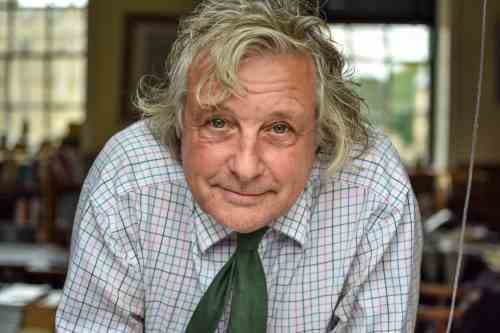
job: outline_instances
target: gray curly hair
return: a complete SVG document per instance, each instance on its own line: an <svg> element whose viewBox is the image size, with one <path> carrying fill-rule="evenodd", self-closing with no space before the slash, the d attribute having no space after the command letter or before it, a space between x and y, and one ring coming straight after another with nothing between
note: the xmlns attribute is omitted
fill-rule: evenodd
<svg viewBox="0 0 500 333"><path fill-rule="evenodd" d="M314 14L313 9L303 0L207 0L198 5L192 14L179 23L178 35L167 60L167 79L162 82L152 82L144 79L140 82L136 97L136 105L148 119L148 125L156 137L168 146L174 157L180 161L180 139L182 131L182 114L184 110L187 93L189 68L199 57L208 58L209 65L199 81L196 93L198 100L201 88L209 82L217 82L222 91L208 103L216 104L227 97L242 92L237 73L239 65L243 59L251 54L273 54L296 53L308 55L314 62L316 70L317 128L317 147L322 159L326 159L329 173L333 174L351 157L354 144L360 144L365 147L368 140L367 123L361 112L362 100L353 90L353 82L346 77L344 59L335 46L326 22Z"/></svg>

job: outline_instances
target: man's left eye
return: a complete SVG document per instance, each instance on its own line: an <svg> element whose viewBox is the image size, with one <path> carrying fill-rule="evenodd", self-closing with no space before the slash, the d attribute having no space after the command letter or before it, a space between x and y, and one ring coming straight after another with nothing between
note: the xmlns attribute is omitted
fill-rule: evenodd
<svg viewBox="0 0 500 333"><path fill-rule="evenodd" d="M211 127L215 128L220 129L224 128L226 125L226 121L220 118L212 118L214 119L210 119L209 124L210 122Z"/></svg>
<svg viewBox="0 0 500 333"><path fill-rule="evenodd" d="M274 133L279 134L283 134L287 133L290 129L289 125L288 125L284 123L275 123L277 124L273 124L271 128Z"/></svg>

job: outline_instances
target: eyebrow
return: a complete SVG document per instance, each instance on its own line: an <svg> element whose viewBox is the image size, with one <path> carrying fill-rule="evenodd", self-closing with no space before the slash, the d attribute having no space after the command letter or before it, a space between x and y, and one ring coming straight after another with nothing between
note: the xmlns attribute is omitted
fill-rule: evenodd
<svg viewBox="0 0 500 333"><path fill-rule="evenodd" d="M270 114L269 115L270 118L280 118L290 120L301 118L301 113L298 113L294 111L275 111Z"/></svg>
<svg viewBox="0 0 500 333"><path fill-rule="evenodd" d="M231 112L233 111L222 104L215 104L213 105L206 105L201 107L202 112L203 111L216 112L218 111L223 112Z"/></svg>
<svg viewBox="0 0 500 333"><path fill-rule="evenodd" d="M276 110L265 116L268 118L279 118L287 120L291 120L299 118L301 118L301 114L295 111L291 110L287 111L281 110ZM216 112L227 113L231 114L235 113L233 110L225 106L221 105L217 105L213 106L209 106L204 108L201 108L202 114L204 111L208 111L210 113L218 113Z"/></svg>
<svg viewBox="0 0 500 333"><path fill-rule="evenodd" d="M280 118L286 120L292 120L299 119L303 118L303 113L299 111L299 109L287 107L290 104L286 103L286 106L280 105L282 103L278 102L274 104L273 108L277 105L276 110L265 116L268 118ZM226 105L226 101L224 100L219 103L213 104L199 104L196 113L196 118L200 119L207 114L213 114L219 112L223 113L234 114L235 112L234 110Z"/></svg>

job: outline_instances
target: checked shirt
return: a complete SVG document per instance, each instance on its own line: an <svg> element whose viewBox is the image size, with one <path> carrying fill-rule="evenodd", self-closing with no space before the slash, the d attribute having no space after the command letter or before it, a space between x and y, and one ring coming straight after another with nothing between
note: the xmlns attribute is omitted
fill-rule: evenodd
<svg viewBox="0 0 500 333"><path fill-rule="evenodd" d="M106 145L96 160L87 177L81 194L73 232L70 263L62 300L57 312L57 332L183 332L197 304L214 277L236 249L236 234L231 230L218 224L197 205L187 185L182 167L152 135L145 122L141 121L115 135ZM267 332L412 332L418 299L419 272L422 240L418 210L407 176L395 150L387 138L373 130L368 150L348 164L333 177L327 177L320 157L316 161L305 189L291 209L271 225L260 244L259 251L266 275L268 294ZM218 332L225 332L229 316L227 308L219 323Z"/></svg>

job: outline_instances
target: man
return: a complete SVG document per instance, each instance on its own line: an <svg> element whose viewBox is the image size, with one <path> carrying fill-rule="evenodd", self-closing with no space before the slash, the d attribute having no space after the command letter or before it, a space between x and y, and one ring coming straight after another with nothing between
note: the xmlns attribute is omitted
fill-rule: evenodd
<svg viewBox="0 0 500 333"><path fill-rule="evenodd" d="M360 101L343 76L343 60L326 31L326 23L309 14L299 1L210 0L199 6L193 15L183 21L170 57L170 70L166 88L151 87L141 92L138 104L148 117L114 136L99 155L83 187L74 231L70 268L57 318L58 332L412 332L417 304L421 239L414 196L395 150L383 135L369 127L361 116Z"/></svg>

